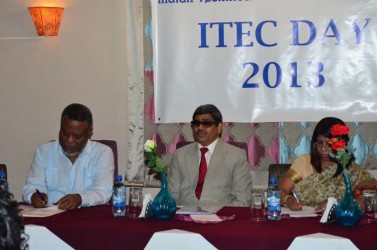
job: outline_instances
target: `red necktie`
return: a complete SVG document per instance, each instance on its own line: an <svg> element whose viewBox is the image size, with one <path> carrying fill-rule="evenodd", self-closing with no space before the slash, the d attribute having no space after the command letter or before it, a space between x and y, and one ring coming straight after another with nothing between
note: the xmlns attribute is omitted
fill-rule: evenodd
<svg viewBox="0 0 377 250"><path fill-rule="evenodd" d="M204 148L204 147L200 149L201 153L201 157L199 170L199 174L198 181L195 192L197 198L200 199L201 194L204 182L207 170L207 163L206 161L205 154L208 150L208 148Z"/></svg>

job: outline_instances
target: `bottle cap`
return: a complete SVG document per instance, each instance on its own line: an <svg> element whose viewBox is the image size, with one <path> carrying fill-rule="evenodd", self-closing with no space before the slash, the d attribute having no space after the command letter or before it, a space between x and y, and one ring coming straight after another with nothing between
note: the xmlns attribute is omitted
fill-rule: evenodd
<svg viewBox="0 0 377 250"><path fill-rule="evenodd" d="M276 182L276 177L272 176L274 177L270 177L270 182L271 184L275 184Z"/></svg>
<svg viewBox="0 0 377 250"><path fill-rule="evenodd" d="M122 181L122 175L117 175L116 178L117 183L118 182Z"/></svg>

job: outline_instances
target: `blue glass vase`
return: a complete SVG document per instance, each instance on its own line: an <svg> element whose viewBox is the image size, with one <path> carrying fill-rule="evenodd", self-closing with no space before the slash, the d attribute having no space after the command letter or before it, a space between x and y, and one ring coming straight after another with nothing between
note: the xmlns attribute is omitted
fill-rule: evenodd
<svg viewBox="0 0 377 250"><path fill-rule="evenodd" d="M167 184L167 180L166 173L160 173L161 179L161 189L159 193L157 194L152 203L151 208L154 216L158 219L164 220L171 219L175 214L177 206L175 201L168 189Z"/></svg>
<svg viewBox="0 0 377 250"><path fill-rule="evenodd" d="M345 184L346 189L344 197L341 200L337 205L335 209L336 219L340 225L347 227L351 227L354 226L358 224L360 220L362 215L362 211L360 206L356 200L354 198L352 194L352 185L350 180L349 171L345 168L343 172Z"/></svg>

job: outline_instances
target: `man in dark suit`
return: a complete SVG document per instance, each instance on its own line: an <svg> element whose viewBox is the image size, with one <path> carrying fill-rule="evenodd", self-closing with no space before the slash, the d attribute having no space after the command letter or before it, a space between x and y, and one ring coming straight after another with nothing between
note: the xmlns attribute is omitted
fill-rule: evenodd
<svg viewBox="0 0 377 250"><path fill-rule="evenodd" d="M209 104L198 106L193 115L193 119L191 125L195 142L181 148L177 149L174 153L168 174L169 188L175 199L179 205L213 205L236 206L250 206L251 182L251 178L245 150L239 148L231 145L225 142L220 139L223 126L221 113L216 106ZM201 148L207 148L202 152Z"/></svg>

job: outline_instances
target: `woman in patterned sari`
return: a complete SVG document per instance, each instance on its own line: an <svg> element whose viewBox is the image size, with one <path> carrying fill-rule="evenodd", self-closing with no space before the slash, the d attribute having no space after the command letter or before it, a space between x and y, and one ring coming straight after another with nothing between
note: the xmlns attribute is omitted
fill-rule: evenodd
<svg viewBox="0 0 377 250"><path fill-rule="evenodd" d="M330 129L334 124L345 125L343 121L337 118L332 117L328 117L321 120L317 125L314 130L311 142L311 152L307 154L302 155L296 159L279 185L281 192L281 197L282 205L294 210L300 210L303 205L312 206L316 207L317 212L325 208L328 197L334 197L339 201L343 196L345 192L345 188L344 179L342 174L343 168L341 164L335 159L330 156L331 148L328 142L331 137ZM350 176L353 188L360 186L375 184L377 181L365 170L354 162L353 155L346 167L350 172ZM299 202L292 196L292 191L296 194ZM343 138L348 143L349 139L348 135ZM357 199L359 203L362 201Z"/></svg>

